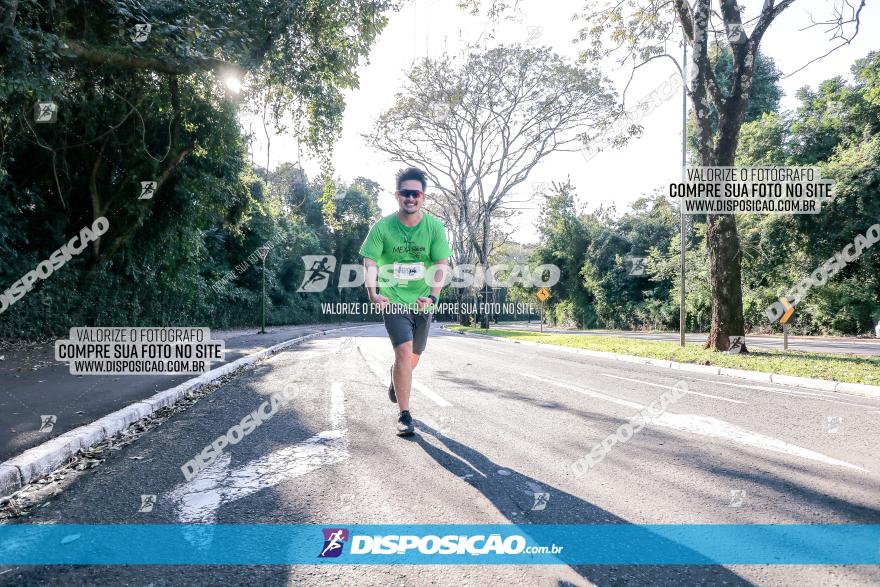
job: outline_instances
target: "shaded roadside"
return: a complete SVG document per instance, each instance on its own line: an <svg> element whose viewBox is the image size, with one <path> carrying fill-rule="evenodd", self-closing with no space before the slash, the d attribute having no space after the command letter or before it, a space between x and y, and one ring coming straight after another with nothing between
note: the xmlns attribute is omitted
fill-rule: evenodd
<svg viewBox="0 0 880 587"><path fill-rule="evenodd" d="M71 375L67 363L57 362L54 356L54 341L0 353L3 358L0 362L0 462L68 431L90 423L112 412L190 379L196 375L99 375L77 376ZM224 340L226 351L223 362L211 362L213 368L299 336L359 324L349 323L272 327L264 334L259 334L256 329L243 330L212 331L212 339Z"/></svg>

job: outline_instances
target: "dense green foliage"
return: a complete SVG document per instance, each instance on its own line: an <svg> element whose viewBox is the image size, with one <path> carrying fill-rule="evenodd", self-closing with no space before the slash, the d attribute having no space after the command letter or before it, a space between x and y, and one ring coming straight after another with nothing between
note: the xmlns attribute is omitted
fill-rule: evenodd
<svg viewBox="0 0 880 587"><path fill-rule="evenodd" d="M737 161L741 165L815 165L836 182L836 198L817 215L740 215L737 219L743 254L744 313L747 325L753 332L772 328L764 312L768 305L875 223L880 222L880 53L873 53L853 65L853 84L840 77L822 82L816 91L803 87L797 94L800 104L793 112L778 113L778 90L755 88L765 111L750 110L742 131ZM638 200L625 215L604 209L588 214L575 210L574 186L560 185L546 201L540 222L542 245L535 252L533 263L559 263L565 277L554 291L552 316L559 322L594 327L676 329L678 324L679 268L678 214L662 195ZM814 287L798 306L791 324L795 332L811 333L860 334L870 332L880 318L880 247L874 246L822 287ZM704 220L691 216L686 275L688 330L706 331L711 318L711 293L708 281ZM629 275L628 255L649 257L647 272L643 277ZM771 87L777 76L771 62L764 62L761 77ZM724 58L717 58L716 64L723 72Z"/></svg>
<svg viewBox="0 0 880 587"><path fill-rule="evenodd" d="M375 183L367 179L339 186L332 179L328 155L339 129L343 111L342 90L358 86L354 71L387 20L382 14L391 3L367 0L253 3L239 0L162 2L147 0L117 0L102 2L21 0L7 5L0 30L0 291L4 291L99 216L108 218L109 232L0 314L0 339L60 334L76 325L205 325L217 327L258 324L263 273L255 249L271 242L266 268L269 322L312 322L320 319L315 299L295 293L303 277L301 253L336 252L340 262L356 262L353 242L361 238L377 213ZM289 115L302 123L301 139L325 162L324 176L313 182L289 165L268 173L250 164L238 114L254 102L268 105L270 121ZM57 121L39 124L33 110L39 100L57 104ZM152 25L148 37L135 42L133 27L141 22ZM143 181L157 182L153 198L139 199ZM232 270L222 287L211 287ZM331 289L323 298L339 296Z"/></svg>

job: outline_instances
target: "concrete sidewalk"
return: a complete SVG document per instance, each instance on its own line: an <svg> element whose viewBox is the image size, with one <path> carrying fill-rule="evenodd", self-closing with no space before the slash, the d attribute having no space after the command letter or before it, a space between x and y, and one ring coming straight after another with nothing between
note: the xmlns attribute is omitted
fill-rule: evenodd
<svg viewBox="0 0 880 587"><path fill-rule="evenodd" d="M75 428L88 424L119 409L149 397L160 391L173 387L196 376L192 374L174 375L120 375L76 376L70 375L68 364L54 361L54 343L50 342L14 351L0 352L0 433L0 462ZM357 325L361 323L328 324L272 327L264 334L258 334L258 328L221 331L212 331L212 339L225 340L225 361L211 363L212 369L292 338L333 328ZM54 425L41 427L43 420L42 416L55 416Z"/></svg>

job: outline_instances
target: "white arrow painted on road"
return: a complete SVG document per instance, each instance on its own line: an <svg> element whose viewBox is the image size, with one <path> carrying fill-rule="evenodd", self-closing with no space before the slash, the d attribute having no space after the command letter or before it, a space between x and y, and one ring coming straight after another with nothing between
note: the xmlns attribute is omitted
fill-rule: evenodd
<svg viewBox="0 0 880 587"><path fill-rule="evenodd" d="M267 455L251 461L234 470L230 469L231 456L226 453L200 472L191 480L177 486L166 495L165 499L173 504L179 522L210 524L215 523L219 507L268 488L326 466L350 459L349 446L345 426L344 395L341 383L335 381L331 387L331 428L295 445L276 450ZM206 532L194 537L200 544L210 543L211 532Z"/></svg>

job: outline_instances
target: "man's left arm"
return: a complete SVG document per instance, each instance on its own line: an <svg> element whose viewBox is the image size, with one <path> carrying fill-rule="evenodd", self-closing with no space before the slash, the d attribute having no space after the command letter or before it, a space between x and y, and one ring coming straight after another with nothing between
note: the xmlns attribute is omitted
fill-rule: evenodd
<svg viewBox="0 0 880 587"><path fill-rule="evenodd" d="M417 301L418 309L423 309L435 303L443 286L448 268L449 257L434 262L429 271L431 278L429 282L431 286L429 295L434 297L420 297Z"/></svg>
<svg viewBox="0 0 880 587"><path fill-rule="evenodd" d="M446 235L445 227L438 221L435 226L436 231L429 252L430 257L433 261L430 271L432 277L429 283L431 287L430 294L434 299L427 297L419 298L418 303L420 310L435 303L444 284L448 268L449 259L452 255Z"/></svg>

